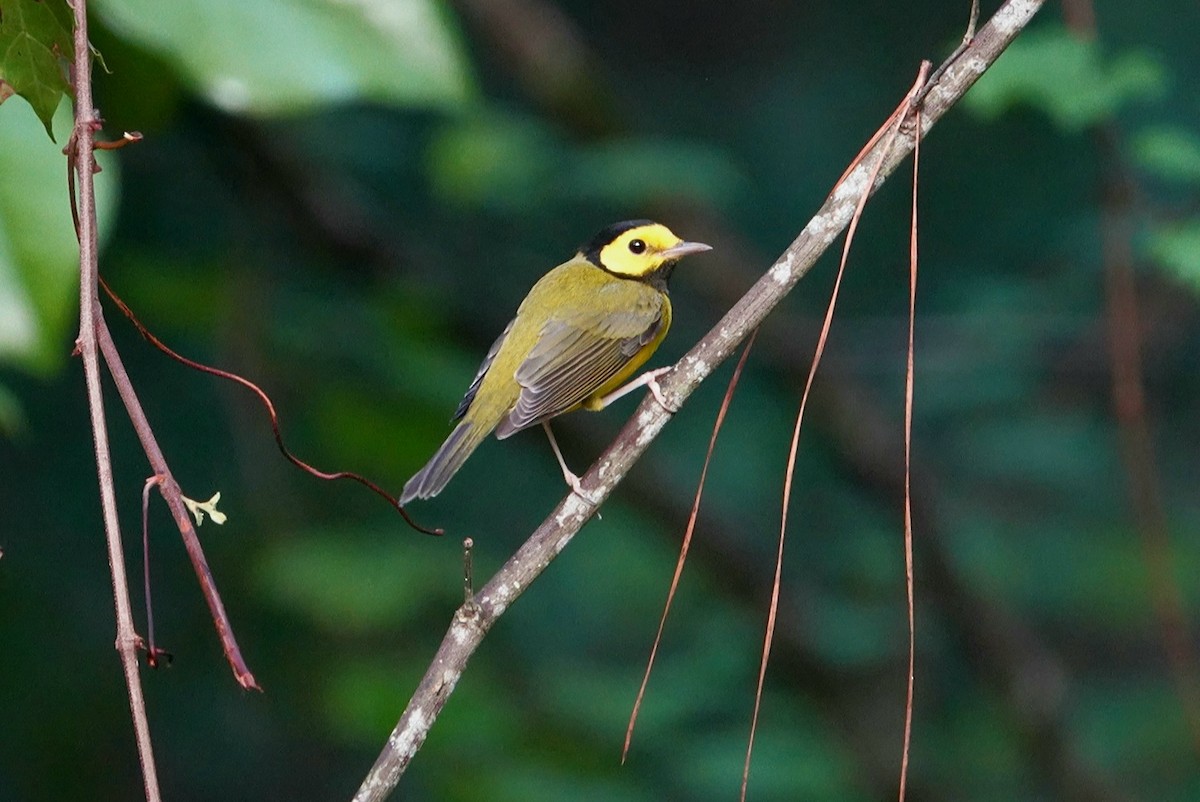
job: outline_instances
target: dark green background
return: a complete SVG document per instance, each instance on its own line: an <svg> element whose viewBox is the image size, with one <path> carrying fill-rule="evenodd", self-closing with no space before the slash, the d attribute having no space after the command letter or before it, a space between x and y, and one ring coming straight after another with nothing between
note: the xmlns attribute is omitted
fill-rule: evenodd
<svg viewBox="0 0 1200 802"><path fill-rule="evenodd" d="M461 34L474 87L453 105L357 99L278 114L234 114L208 103L172 57L98 16L93 37L112 71L94 76L109 134L139 128L147 139L117 154L122 182L100 269L153 330L183 354L248 375L273 395L290 446L321 469L357 470L396 492L448 433L447 420L487 347L534 280L610 221L648 215L717 250L683 263L673 283L676 325L653 364L669 364L709 328L797 234L847 164L912 83L920 58L941 59L962 36L965 3L534 3L536 25L568 26L585 71L549 100L497 45L545 42L545 30L504 14L512 29L479 23L468 2L447 5L446 23ZM1159 225L1191 219L1200 198L1181 161L1154 166L1135 145L1146 130L1167 127L1193 139L1200 128L1200 12L1194 3L1098 3L1095 58L1079 76L1045 54L1072 45L1055 6L1034 22L1020 72L949 114L922 149L915 434L917 661L910 800L1198 799L1200 762L1165 651L1152 571L1131 505L1112 400L1104 286L1105 179L1115 172L1133 182L1132 201L1109 209L1131 232L1142 327L1147 407L1170 539L1167 572L1193 619L1200 610L1197 475L1200 326L1193 275L1153 255ZM411 507L416 518L448 530L441 540L416 535L378 498L351 483L321 483L289 467L274 451L265 414L249 394L166 360L108 306L107 317L172 468L187 494L203 500L219 489L228 523L199 530L244 653L266 693L243 693L231 678L170 517L156 498L150 517L157 636L176 662L143 675L161 779L167 799L348 799L373 761L461 600L461 537L474 537L476 577L490 576L563 495L562 480L540 433L485 444L438 499ZM624 727L656 625L729 364L694 395L602 511L487 637L394 798L410 800L701 800L736 796L773 569L788 439L836 263L829 254L771 317L750 360L711 465L703 513L627 766L617 764ZM900 493L909 186L899 173L868 209L855 244L797 462L779 622L750 781L751 799L890 799L899 775L907 649ZM136 799L141 784L119 664L82 376L65 334L48 369L0 368L0 384L19 406L0 443L0 799ZM140 490L149 470L114 393L107 396L121 519L140 611ZM619 429L633 401L596 415L573 415L557 426L570 463L581 471ZM1121 90L1120 61L1145 59L1154 86ZM273 5L259 39L297 24ZM1101 98L1074 119L1055 116L1090 92ZM13 100L0 115L31 113Z"/></svg>

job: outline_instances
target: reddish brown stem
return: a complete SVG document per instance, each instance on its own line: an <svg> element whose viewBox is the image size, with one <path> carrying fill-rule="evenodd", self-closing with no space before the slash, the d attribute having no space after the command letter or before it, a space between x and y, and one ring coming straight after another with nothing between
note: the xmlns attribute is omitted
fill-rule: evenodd
<svg viewBox="0 0 1200 802"><path fill-rule="evenodd" d="M748 338L729 382L713 427L676 564L642 681L637 692L628 723L621 755L622 765L626 761L637 719L665 628L665 624L681 577L697 522L708 470L718 437L743 370L758 333L756 328Z"/></svg>
<svg viewBox="0 0 1200 802"><path fill-rule="evenodd" d="M81 157L70 144L66 150L76 154L69 159L68 178L71 212L82 255L90 236L91 261L90 278L86 269L82 274L81 297L86 290L91 300L90 305L81 303L81 334L74 353L83 355L87 366L85 339L94 347L98 343L116 385L157 477L160 491L171 507L168 488L179 498L183 516L172 508L181 533L213 615L225 651L238 681L243 687L261 690L242 659L214 582L182 501L182 496L168 469L112 340L98 303L97 285L102 286L142 330L141 326L99 276L96 248L94 191L92 177L99 170L92 155L96 147L112 150L142 139L140 132L126 133L120 141L98 144L92 137L100 127L100 118L94 113L81 123L77 107L77 120L71 143L86 138L89 164L86 182L82 178L84 171L75 168ZM151 640L147 647L150 665L154 666L159 655ZM147 565L146 592L149 618L149 586ZM79 192L76 193L76 174L80 175Z"/></svg>
<svg viewBox="0 0 1200 802"><path fill-rule="evenodd" d="M906 797L915 689L915 605L911 478L912 419L914 389L914 345L915 311L918 264L918 240L917 209L920 156L920 141L918 137L913 150L913 174L909 247L910 269L904 416L904 509L903 513L907 616L908 626L908 658L906 684L906 699L901 763L898 796L899 802L904 802ZM921 127L921 107L917 105L914 112L914 124L918 131ZM967 38L972 37L978 6L975 2ZM923 83L930 67L929 62L923 62L918 84Z"/></svg>
<svg viewBox="0 0 1200 802"><path fill-rule="evenodd" d="M284 444L277 412L269 396L254 383L237 374L197 362L178 353L165 344L142 323L127 304L118 296L100 276L99 285L145 340L172 359L192 369L238 384L254 393L266 410L270 419L273 435L277 446L282 455L295 466L315 477L324 480L348 479L359 483L384 499L397 510L409 526L423 534L438 536L443 534L443 529L433 529L417 524L399 503L398 499L385 491L375 483L358 474L350 472L324 472L295 456Z"/></svg>
<svg viewBox="0 0 1200 802"><path fill-rule="evenodd" d="M179 488L160 448L102 316L96 313L96 334L99 347L141 444L154 473L161 477L158 487L171 512L181 536L213 618L226 656L240 685L246 689L261 690L242 657L218 591Z"/></svg>
<svg viewBox="0 0 1200 802"><path fill-rule="evenodd" d="M771 653L779 604L784 550L796 459L803 420L817 371L826 347L849 254L860 219L882 166L895 146L897 137L915 106L917 98L925 86L931 65L923 60L914 84L906 97L855 158L854 164L862 166L867 154L878 154L850 218L837 273L801 398L785 469L781 516L774 576L757 682L751 725L744 762L740 793L740 800L746 800L753 747L760 711L767 667ZM908 731L906 726L904 759L902 763L901 788L902 798L907 759ZM913 149L920 138L921 127L918 123ZM848 169L839 183L851 173Z"/></svg>
<svg viewBox="0 0 1200 802"><path fill-rule="evenodd" d="M173 660L173 656L156 645L150 573L149 538L149 501L151 488L161 484L162 476L154 475L145 482L142 494L142 530L144 593L146 612L146 643L147 663L152 668L157 668L162 660L168 664Z"/></svg>
<svg viewBox="0 0 1200 802"><path fill-rule="evenodd" d="M137 658L139 639L134 629L116 503L97 351L97 321L100 317L97 289L98 265L98 242L94 182L95 162L92 139L98 116L93 105L91 87L91 49L88 37L86 0L74 0L74 54L75 122L69 146L68 167L70 198L73 212L77 210L76 220L80 251L80 328L76 347L83 363L107 548L112 579L116 614L116 647L120 657L127 687L147 802L159 802L160 794ZM78 182L78 201L76 206L75 178Z"/></svg>
<svg viewBox="0 0 1200 802"><path fill-rule="evenodd" d="M140 132L134 131L132 132L125 132L120 139L112 140L98 140L93 142L95 149L106 150L118 150L128 145L142 141L143 136Z"/></svg>

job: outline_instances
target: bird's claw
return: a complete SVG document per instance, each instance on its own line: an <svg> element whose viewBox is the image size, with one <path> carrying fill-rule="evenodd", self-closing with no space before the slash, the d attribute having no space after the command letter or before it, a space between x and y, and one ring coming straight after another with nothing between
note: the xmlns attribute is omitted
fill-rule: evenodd
<svg viewBox="0 0 1200 802"><path fill-rule="evenodd" d="M646 386L657 402L662 406L664 410L673 415L679 411L679 406L669 403L656 379L665 374L671 370L670 366L667 367L659 368L648 372L646 382Z"/></svg>
<svg viewBox="0 0 1200 802"><path fill-rule="evenodd" d="M582 488L581 478L572 472L564 471L564 478L573 493L586 503L592 506L598 506L598 500Z"/></svg>

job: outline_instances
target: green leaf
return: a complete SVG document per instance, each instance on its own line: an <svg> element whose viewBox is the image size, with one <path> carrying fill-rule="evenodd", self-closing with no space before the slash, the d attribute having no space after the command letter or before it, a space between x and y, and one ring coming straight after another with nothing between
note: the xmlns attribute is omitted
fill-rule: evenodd
<svg viewBox="0 0 1200 802"><path fill-rule="evenodd" d="M73 54L70 15L64 0L0 0L0 103L14 93L27 100L53 139L52 120L63 95L71 91L66 79L66 67Z"/></svg>
<svg viewBox="0 0 1200 802"><path fill-rule="evenodd" d="M471 96L473 87L458 31L440 0L259 0L249 3L238 0L95 0L95 12L118 34L155 52L178 70L185 81L219 107L231 112L263 115L298 112L326 103L365 99L402 105L443 107L459 105Z"/></svg>
<svg viewBox="0 0 1200 802"><path fill-rule="evenodd" d="M1200 293L1200 218L1185 221L1161 225L1151 230L1148 240L1147 249L1151 256L1160 266L1196 291Z"/></svg>
<svg viewBox="0 0 1200 802"><path fill-rule="evenodd" d="M1080 39L1059 26L1030 32L1017 39L963 100L968 107L982 116L993 118L1013 107L1024 104L1043 111L1058 125L1068 131L1076 131L1112 115L1130 101L1158 98L1166 88L1165 72L1154 58L1144 52L1130 51L1106 60L1096 41Z"/></svg>
<svg viewBox="0 0 1200 802"><path fill-rule="evenodd" d="M59 148L44 139L32 117L22 114L0 114L0 231L0 361L14 361L26 369L46 373L60 365L69 352L69 336L78 284L78 249L71 218L64 157ZM103 170L96 178L97 210L103 236L116 199L116 162L106 153L96 154ZM70 109L64 104L54 121L61 134L71 127Z"/></svg>
<svg viewBox="0 0 1200 802"><path fill-rule="evenodd" d="M1136 159L1145 169L1165 179L1193 182L1200 182L1200 138L1190 130L1172 127L1155 127L1142 132L1133 140L1133 152Z"/></svg>

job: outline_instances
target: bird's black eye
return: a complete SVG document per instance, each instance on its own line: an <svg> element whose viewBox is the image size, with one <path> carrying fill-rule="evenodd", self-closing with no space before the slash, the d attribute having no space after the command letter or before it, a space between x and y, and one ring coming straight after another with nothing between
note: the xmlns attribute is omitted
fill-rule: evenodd
<svg viewBox="0 0 1200 802"><path fill-rule="evenodd" d="M633 239L629 244L630 251L635 254L642 254L646 249L646 243L640 239Z"/></svg>

